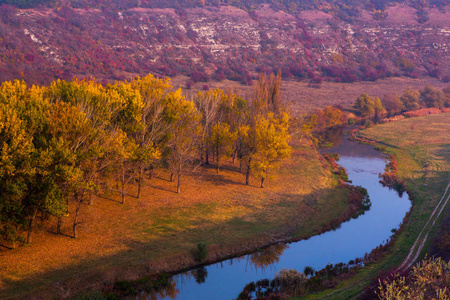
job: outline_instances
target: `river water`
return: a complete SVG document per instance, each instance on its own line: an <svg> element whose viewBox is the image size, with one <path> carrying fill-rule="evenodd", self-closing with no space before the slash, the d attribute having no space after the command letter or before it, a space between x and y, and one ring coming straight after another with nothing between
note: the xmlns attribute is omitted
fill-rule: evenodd
<svg viewBox="0 0 450 300"><path fill-rule="evenodd" d="M135 299L167 299L171 298L180 299L235 299L248 283L266 278L273 279L276 273L283 269L295 269L302 272L307 265L316 270L324 268L327 264L346 263L358 257L362 257L380 244L384 244L392 234L392 229L398 229L405 215L409 211L411 204L406 194L402 197L395 191L382 186L379 182L378 174L384 171L386 162L381 152L374 150L371 146L363 145L345 139L336 147L325 152L338 153L340 157L339 164L345 168L353 185L361 186L367 189L372 205L369 211L355 219L342 223L339 228L301 241L288 244L279 244L255 253L217 263L178 275L173 277L171 289L161 291L159 295L140 294Z"/></svg>

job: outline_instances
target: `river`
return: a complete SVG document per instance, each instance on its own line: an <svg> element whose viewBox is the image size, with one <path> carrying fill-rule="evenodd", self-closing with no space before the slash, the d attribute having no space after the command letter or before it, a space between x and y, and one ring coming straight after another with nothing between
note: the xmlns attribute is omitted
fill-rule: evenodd
<svg viewBox="0 0 450 300"><path fill-rule="evenodd" d="M172 279L172 288L168 291L163 291L158 295L140 294L135 299L224 299L228 300L237 298L247 283L267 278L272 280L276 273L283 269L295 269L302 272L307 265L316 270L324 268L327 264L346 263L358 257L362 257L380 244L384 244L390 237L393 229L398 229L405 215L409 211L411 204L406 194L402 197L395 191L380 185L378 175L383 172L386 164L383 154L369 146L360 144L344 139L337 147L331 149L325 152L338 153L340 157L339 164L345 168L353 185L361 186L367 189L372 205L369 211L355 219L342 223L339 228L301 241L288 244L279 244L255 253L217 263L191 271L176 275Z"/></svg>

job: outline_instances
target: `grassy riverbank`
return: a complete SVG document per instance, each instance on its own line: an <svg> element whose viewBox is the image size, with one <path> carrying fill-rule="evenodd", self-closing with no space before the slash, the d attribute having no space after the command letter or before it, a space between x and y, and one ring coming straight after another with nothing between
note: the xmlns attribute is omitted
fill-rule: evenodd
<svg viewBox="0 0 450 300"><path fill-rule="evenodd" d="M293 156L269 175L264 189L259 188L259 180L254 178L250 186L243 185L244 176L238 172L239 166L230 162L224 164L221 173L217 174L214 167L198 169L196 173L185 177L182 194L176 194L175 184L169 181L169 174L159 173L155 178L146 180L142 198L135 198L137 188L134 184L127 186L127 196L125 204L120 204L120 195L116 192L94 197L91 205L83 205L78 239L71 238L71 219L73 208L63 227L63 235L55 235L56 219L42 223L31 244L12 250L0 246L0 298L26 298L32 295L42 299L67 297L89 290L98 290L107 287L117 280L131 280L147 274L182 269L196 264L193 253L199 243L206 243L209 254L206 261L214 261L222 257L245 252L278 240L305 237L315 234L321 227L343 214L348 207L346 190L337 188L339 180L330 172L328 163L312 148L303 144L294 144Z"/></svg>
<svg viewBox="0 0 450 300"><path fill-rule="evenodd" d="M407 189L412 193L414 206L410 219L405 225L405 229L395 242L391 253L376 263L366 266L355 276L348 280L341 282L337 288L306 297L309 299L351 299L361 295L366 286L377 284L376 278L379 274L393 269L398 266L407 255L434 208L441 198L450 179L450 113L438 114L402 120L397 122L380 125L359 132L359 136L380 142L386 148L387 152L394 154L397 159L399 169L398 174L407 184ZM438 226L437 224L432 229L419 260L429 249Z"/></svg>

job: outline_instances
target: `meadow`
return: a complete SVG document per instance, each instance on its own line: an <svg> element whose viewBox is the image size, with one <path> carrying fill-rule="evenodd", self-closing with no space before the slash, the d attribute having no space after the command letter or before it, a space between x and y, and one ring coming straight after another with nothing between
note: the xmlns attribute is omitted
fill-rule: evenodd
<svg viewBox="0 0 450 300"><path fill-rule="evenodd" d="M342 281L336 289L330 290L310 296L306 299L348 299L363 295L365 289L368 285L374 290L378 285L377 277L382 277L396 269L407 255L420 232L425 225L431 213L441 198L449 182L450 174L450 113L437 114L406 119L396 122L379 125L360 131L358 136L375 141L387 152L395 155L398 163L398 176L406 182L408 190L412 196L413 207L411 215L404 226L403 232L399 236L385 257L375 263L367 265L350 279ZM422 259L431 248L435 247L436 233L439 228L439 223L450 217L448 207L435 226L427 227L430 234L418 259ZM369 294L374 297L373 290L369 290ZM448 252L448 247L443 249Z"/></svg>
<svg viewBox="0 0 450 300"><path fill-rule="evenodd" d="M141 198L136 198L137 185L131 184L126 186L126 202L121 204L121 193L113 191L94 196L91 205L83 204L78 238L72 238L70 217L74 212L73 206L62 228L63 235L56 235L56 219L41 223L31 243L13 250L0 246L1 298L21 298L36 294L41 298L69 297L88 290L100 290L106 288L117 280L132 280L144 275L178 270L197 264L193 254L198 243L206 243L209 254L205 262L210 262L225 257L247 252L276 241L303 238L313 235L329 222L344 213L347 208L347 190L337 189L338 179L330 172L328 164L310 144L293 142L293 155L269 175L264 189L259 187L259 179L252 178L249 187L244 184L245 176L238 172L239 166L228 161L224 164L221 173L217 175L214 165L199 168L185 178L183 193L177 195L175 183L169 181L170 174L160 170L153 178L145 180Z"/></svg>

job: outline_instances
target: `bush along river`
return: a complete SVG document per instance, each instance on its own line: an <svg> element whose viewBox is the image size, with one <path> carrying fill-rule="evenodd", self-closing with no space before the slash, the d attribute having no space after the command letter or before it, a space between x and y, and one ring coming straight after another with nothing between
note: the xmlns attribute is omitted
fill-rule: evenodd
<svg viewBox="0 0 450 300"><path fill-rule="evenodd" d="M386 164L383 153L376 151L372 146L364 145L344 139L339 145L323 152L338 153L339 159L338 163L347 170L347 174L353 185L364 187L367 191L371 201L370 209L355 219L342 223L337 229L314 236L306 240L290 243L280 243L250 254L201 267L164 279L164 288L155 293L142 292L131 299L236 299L240 294L240 299L252 299L256 291L261 293L274 287L274 278L278 273L277 280L285 277L285 284L299 287L298 282L306 279L300 272L309 275L316 270L323 270L316 273L316 277L327 276L331 274L337 275L349 266L362 261L357 259L362 257L381 244L385 244L401 224L406 213L410 210L411 204L406 194L403 196L394 190L381 186L379 174L384 172ZM301 291L287 291L291 294L301 294Z"/></svg>

